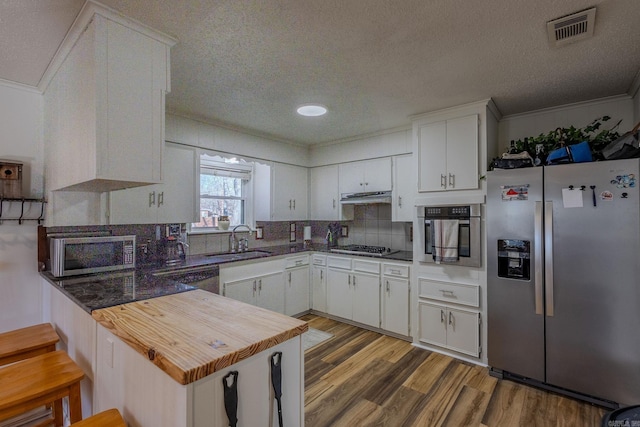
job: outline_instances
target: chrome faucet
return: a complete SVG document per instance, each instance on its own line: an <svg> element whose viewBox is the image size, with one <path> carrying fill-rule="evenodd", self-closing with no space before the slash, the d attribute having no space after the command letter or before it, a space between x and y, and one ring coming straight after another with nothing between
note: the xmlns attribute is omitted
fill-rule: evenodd
<svg viewBox="0 0 640 427"><path fill-rule="evenodd" d="M245 227L249 231L249 235L251 235L252 231L248 225L243 224L239 224L232 229L229 240L229 248L230 252L245 252L248 248L248 238L244 238L240 240L241 241L236 240L235 234L236 230L240 227Z"/></svg>
<svg viewBox="0 0 640 427"><path fill-rule="evenodd" d="M177 241L177 246L181 248L181 250L178 250L179 257L182 259L185 259L186 257L186 249L190 247L189 246L186 242L181 241Z"/></svg>

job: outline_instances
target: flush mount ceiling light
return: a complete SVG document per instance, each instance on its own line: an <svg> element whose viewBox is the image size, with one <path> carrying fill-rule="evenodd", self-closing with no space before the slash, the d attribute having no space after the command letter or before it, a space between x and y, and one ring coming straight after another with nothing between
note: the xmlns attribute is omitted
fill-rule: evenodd
<svg viewBox="0 0 640 427"><path fill-rule="evenodd" d="M311 116L309 117L321 116L327 113L327 109L325 106L318 104L306 104L300 105L297 109L297 113L303 116Z"/></svg>

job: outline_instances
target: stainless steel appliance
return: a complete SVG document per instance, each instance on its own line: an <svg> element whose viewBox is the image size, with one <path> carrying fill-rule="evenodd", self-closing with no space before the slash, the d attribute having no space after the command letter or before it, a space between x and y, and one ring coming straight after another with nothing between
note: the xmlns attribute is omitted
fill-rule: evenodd
<svg viewBox="0 0 640 427"><path fill-rule="evenodd" d="M92 273L130 269L135 268L136 260L135 248L136 244L136 236L132 235L122 236L70 237L50 238L50 250L51 272L55 277L60 277Z"/></svg>
<svg viewBox="0 0 640 427"><path fill-rule="evenodd" d="M358 245L353 244L351 245L347 245L335 247L330 249L331 252L341 253L348 254L354 254L376 256L382 256L398 252L400 251L393 251L389 248L380 246L376 246Z"/></svg>
<svg viewBox="0 0 640 427"><path fill-rule="evenodd" d="M376 192L371 192L349 193L342 193L340 203L344 205L345 204L355 205L356 204L391 204L392 198L391 191L380 191Z"/></svg>
<svg viewBox="0 0 640 427"><path fill-rule="evenodd" d="M482 267L481 204L476 204L466 205L428 206L417 206L418 228L418 237L421 250L415 256L420 262L429 263L434 263L433 234L434 221L441 220L458 220L458 261L448 263L452 265L475 267Z"/></svg>
<svg viewBox="0 0 640 427"><path fill-rule="evenodd" d="M488 174L487 211L487 239L488 360L493 374L524 381L607 406L640 403L640 284L640 218L638 185L639 159L624 160L493 171Z"/></svg>

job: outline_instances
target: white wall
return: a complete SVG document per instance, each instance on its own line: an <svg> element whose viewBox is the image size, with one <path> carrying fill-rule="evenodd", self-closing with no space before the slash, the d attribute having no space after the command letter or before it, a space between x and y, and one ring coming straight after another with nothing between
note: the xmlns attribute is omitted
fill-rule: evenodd
<svg viewBox="0 0 640 427"><path fill-rule="evenodd" d="M307 167L309 151L307 147L256 136L236 131L167 113L165 125L165 140L213 150L223 153L227 153L256 159L274 161Z"/></svg>
<svg viewBox="0 0 640 427"><path fill-rule="evenodd" d="M637 121L633 116L634 111L633 100L630 96L624 95L545 109L516 115L506 116L499 122L498 143L499 154L505 152L511 140L518 140L527 137L535 137L542 133L547 133L559 127L568 127L573 125L577 128L586 126L594 120L605 115L611 116L611 120L603 123L604 128L609 128L613 126L622 118L622 121L617 131L621 134L631 129Z"/></svg>
<svg viewBox="0 0 640 427"><path fill-rule="evenodd" d="M322 144L314 146L310 149L310 167L320 166L396 155L411 153L412 149L411 128L407 128L388 132L373 136L369 136L358 138L327 144Z"/></svg>
<svg viewBox="0 0 640 427"><path fill-rule="evenodd" d="M5 221L0 226L0 332L27 326L41 321L40 277L37 270L37 221L28 221L20 225L15 221ZM43 131L43 97L34 91L0 83L0 159L11 160L24 164L23 173L23 196L38 198L43 196L44 174ZM6 217L6 209L2 215Z"/></svg>

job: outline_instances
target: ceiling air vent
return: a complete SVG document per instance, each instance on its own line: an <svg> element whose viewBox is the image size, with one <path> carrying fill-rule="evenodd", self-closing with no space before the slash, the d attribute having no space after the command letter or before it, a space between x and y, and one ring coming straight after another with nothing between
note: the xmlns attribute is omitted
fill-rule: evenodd
<svg viewBox="0 0 640 427"><path fill-rule="evenodd" d="M593 35L596 9L592 8L547 22L547 26L549 41L552 46L558 47L591 37Z"/></svg>

